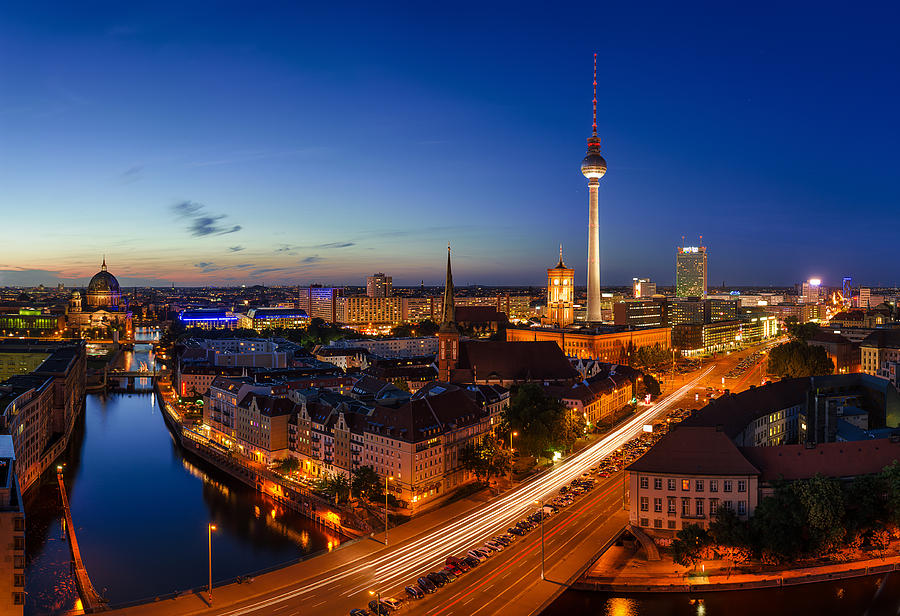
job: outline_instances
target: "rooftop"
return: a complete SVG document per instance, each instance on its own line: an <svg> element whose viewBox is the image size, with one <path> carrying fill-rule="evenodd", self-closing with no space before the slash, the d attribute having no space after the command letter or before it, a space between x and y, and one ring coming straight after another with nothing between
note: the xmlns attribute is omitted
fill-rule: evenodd
<svg viewBox="0 0 900 616"><path fill-rule="evenodd" d="M744 457L728 435L714 427L690 427L683 424L676 427L660 439L658 443L637 460L628 466L626 470L640 472L652 472L670 474L701 475L760 475L760 470Z"/></svg>

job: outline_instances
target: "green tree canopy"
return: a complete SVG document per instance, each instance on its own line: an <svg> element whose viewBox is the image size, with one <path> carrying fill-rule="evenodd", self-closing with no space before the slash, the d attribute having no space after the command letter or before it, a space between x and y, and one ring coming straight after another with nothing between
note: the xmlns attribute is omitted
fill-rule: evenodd
<svg viewBox="0 0 900 616"><path fill-rule="evenodd" d="M795 340L807 341L815 335L820 329L818 324L814 323L800 323L798 317L788 317L785 322L786 329L790 337Z"/></svg>
<svg viewBox="0 0 900 616"><path fill-rule="evenodd" d="M491 477L498 477L507 473L511 465L511 457L509 451L503 448L498 439L492 435L486 435L482 440L471 447L465 448L461 453L461 460L463 467L474 473L480 481L489 481Z"/></svg>
<svg viewBox="0 0 900 616"><path fill-rule="evenodd" d="M372 500L383 498L384 494L383 478L376 472L372 466L362 466L353 471L353 475L351 484L353 493L359 496Z"/></svg>
<svg viewBox="0 0 900 616"><path fill-rule="evenodd" d="M701 559L704 548L710 544L711 538L707 530L696 524L687 524L677 533L675 538L672 543L672 549L673 559L676 563L686 567L695 568Z"/></svg>
<svg viewBox="0 0 900 616"><path fill-rule="evenodd" d="M809 345L799 339L795 339L788 342L774 347L769 354L768 365L768 373L787 378L807 377L816 375L831 374L834 370L834 364L823 347Z"/></svg>
<svg viewBox="0 0 900 616"><path fill-rule="evenodd" d="M551 450L568 450L584 431L584 418L579 414L570 412L561 401L550 395L538 384L525 384L518 387L511 399L507 412L507 420L511 429L518 432L515 446L531 455L540 456Z"/></svg>

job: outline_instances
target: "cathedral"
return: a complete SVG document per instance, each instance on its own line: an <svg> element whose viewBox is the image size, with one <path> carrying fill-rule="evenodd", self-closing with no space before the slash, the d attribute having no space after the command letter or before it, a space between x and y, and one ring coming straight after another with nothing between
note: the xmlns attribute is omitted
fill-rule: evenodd
<svg viewBox="0 0 900 616"><path fill-rule="evenodd" d="M104 330L108 328L118 331L129 331L131 327L131 313L127 310L127 305L122 303L120 287L116 278L109 272L104 258L99 272L92 277L84 296L77 290L73 292L70 298L66 318L68 327L73 330L82 331L98 328Z"/></svg>

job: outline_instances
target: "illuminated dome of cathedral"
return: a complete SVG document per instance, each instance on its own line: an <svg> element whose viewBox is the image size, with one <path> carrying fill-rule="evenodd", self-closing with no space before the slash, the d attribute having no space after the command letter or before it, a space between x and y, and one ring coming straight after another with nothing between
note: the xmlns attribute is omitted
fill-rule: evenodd
<svg viewBox="0 0 900 616"><path fill-rule="evenodd" d="M87 304L90 307L107 307L114 308L118 306L121 295L119 284L116 278L107 271L107 267L104 258L100 271L92 277L89 283L86 294Z"/></svg>

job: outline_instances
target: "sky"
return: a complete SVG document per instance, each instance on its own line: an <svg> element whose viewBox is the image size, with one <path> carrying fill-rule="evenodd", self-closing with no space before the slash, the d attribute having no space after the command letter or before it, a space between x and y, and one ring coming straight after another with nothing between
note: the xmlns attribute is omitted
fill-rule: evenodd
<svg viewBox="0 0 900 616"><path fill-rule="evenodd" d="M6 4L0 18L0 286L82 282L97 271L104 253L110 270L126 285L361 284L376 270L393 276L395 285L442 282L447 242L452 243L456 284L542 284L563 243L565 258L583 285L586 270L588 194L580 166L590 134L593 52L598 54L598 130L609 169L600 186L601 262L603 284L622 285L638 275L672 285L676 245L702 242L708 247L710 285L788 285L814 276L836 286L843 275L867 285L900 285L896 264L900 201L899 36L897 3L386 3L207 2Z"/></svg>

